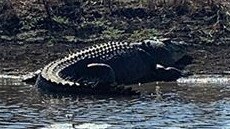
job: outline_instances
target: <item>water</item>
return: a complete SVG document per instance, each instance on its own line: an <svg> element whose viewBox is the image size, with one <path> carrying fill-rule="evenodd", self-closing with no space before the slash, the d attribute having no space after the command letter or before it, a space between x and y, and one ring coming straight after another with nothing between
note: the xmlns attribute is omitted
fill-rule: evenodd
<svg viewBox="0 0 230 129"><path fill-rule="evenodd" d="M84 129L122 129L139 128L150 129L155 128L164 129L169 127L174 129L187 128L201 128L214 129L219 128L230 129L230 86L227 82L223 83L205 83L191 83L181 84L173 83L151 83L143 85L134 85L134 89L138 90L144 94L140 96L125 97L87 96L59 96L41 93L34 87L20 82L20 78L16 77L1 76L0 83L0 128L18 129L25 128L56 129L69 129L73 128Z"/></svg>

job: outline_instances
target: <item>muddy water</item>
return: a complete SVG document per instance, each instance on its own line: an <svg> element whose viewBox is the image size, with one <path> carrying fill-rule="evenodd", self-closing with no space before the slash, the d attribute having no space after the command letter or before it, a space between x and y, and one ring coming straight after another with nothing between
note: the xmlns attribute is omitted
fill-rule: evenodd
<svg viewBox="0 0 230 129"><path fill-rule="evenodd" d="M226 80L228 79L218 77L219 81L213 81L215 78L210 79L204 83L198 82L195 83L190 81L177 83L153 83L133 86L135 90L139 90L143 95L139 96L125 97L87 96L59 96L41 93L35 87L21 83L19 78L15 77L2 76L0 80L0 128L35 128L50 129L63 128L67 129L72 128L82 128L103 129L107 128L111 129L150 128L165 128L169 127L182 128L214 128L230 128L230 85ZM213 83L209 83L211 79ZM225 83L219 83L225 81Z"/></svg>

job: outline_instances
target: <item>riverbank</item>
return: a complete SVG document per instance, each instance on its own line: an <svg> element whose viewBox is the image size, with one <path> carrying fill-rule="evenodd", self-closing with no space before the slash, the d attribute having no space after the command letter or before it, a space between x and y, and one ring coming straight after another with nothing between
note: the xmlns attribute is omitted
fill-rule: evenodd
<svg viewBox="0 0 230 129"><path fill-rule="evenodd" d="M0 55L1 59L0 68L0 73L5 74L23 74L34 71L45 66L45 65L54 60L65 56L82 48L96 43L100 43L110 41L134 41L152 38L169 38L175 41L186 41L189 45L187 54L193 58L192 63L185 67L185 70L197 74L206 74L219 73L217 74L229 73L230 69L228 65L230 62L229 48L230 42L230 27L228 7L229 3L219 2L221 3L196 3L191 1L172 5L167 5L157 4L153 5L144 3L132 2L128 3L124 2L113 2L113 4L96 2L82 2L84 3L75 2L71 4L67 3L51 1L47 4L37 1L26 0L16 1L12 0L11 2L1 3L0 14L1 19L0 30ZM49 5L47 10L44 5Z"/></svg>
<svg viewBox="0 0 230 129"><path fill-rule="evenodd" d="M30 72L32 72L44 67L47 64L52 61L65 56L79 49L85 45L65 44L59 44L54 46L42 45L33 44L17 45L12 45L6 44L8 45L1 46L0 51L6 55L1 56L2 60L0 70L2 74L24 74ZM220 45L209 45L211 46L204 45L196 47L192 46L189 47L188 54L190 56L193 58L192 63L185 67L185 71L187 71L196 74L230 74L230 66L229 68L230 61L230 57L229 52L230 54L229 44L222 44Z"/></svg>

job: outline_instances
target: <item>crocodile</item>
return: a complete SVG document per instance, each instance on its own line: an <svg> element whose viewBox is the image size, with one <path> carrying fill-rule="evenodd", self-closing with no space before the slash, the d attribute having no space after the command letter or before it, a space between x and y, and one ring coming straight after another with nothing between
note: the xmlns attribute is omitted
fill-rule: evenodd
<svg viewBox="0 0 230 129"><path fill-rule="evenodd" d="M53 91L64 92L83 93L87 93L93 94L98 93L102 91L108 92L107 90L117 85L126 84L130 84L148 81L160 80L164 80L168 81L175 80L182 76L183 76L183 72L174 67L173 67L176 62L181 59L186 55L185 43L180 42L170 41L165 42L157 40L144 40L139 42L111 42L100 44L95 45L85 48L67 56L65 58L59 59L50 63L43 68L41 72L37 72L38 77L37 77L35 85L43 89L47 89Z"/></svg>

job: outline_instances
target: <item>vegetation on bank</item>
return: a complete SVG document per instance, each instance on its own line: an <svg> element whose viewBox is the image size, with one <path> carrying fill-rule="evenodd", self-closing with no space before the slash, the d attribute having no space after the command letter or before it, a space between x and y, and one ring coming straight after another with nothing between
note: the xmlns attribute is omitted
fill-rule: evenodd
<svg viewBox="0 0 230 129"><path fill-rule="evenodd" d="M5 43L7 42L19 44L28 43L56 43L60 42L73 43L79 43L97 42L111 40L128 40L128 41L159 37L162 38L170 38L174 40L183 40L192 43L230 43L230 0L166 0L85 0L2 0L0 3L0 43Z"/></svg>

